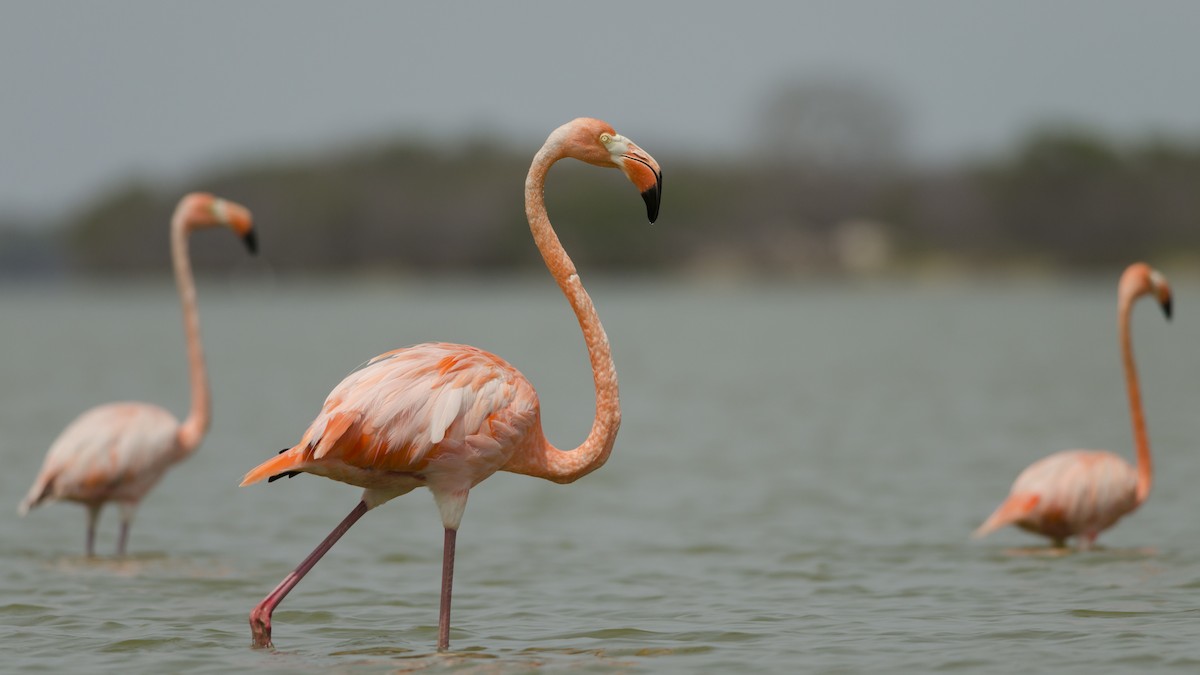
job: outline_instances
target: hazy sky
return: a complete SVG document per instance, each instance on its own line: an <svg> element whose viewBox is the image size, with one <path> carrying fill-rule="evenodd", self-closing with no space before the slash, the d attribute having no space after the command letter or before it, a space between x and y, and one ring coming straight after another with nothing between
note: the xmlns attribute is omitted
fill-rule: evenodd
<svg viewBox="0 0 1200 675"><path fill-rule="evenodd" d="M170 184L233 159L268 157L324 150L402 130L443 137L464 131L498 134L534 149L551 129L576 115L601 116L656 155L665 166L671 152L735 151L755 139L755 118L771 88L789 80L840 76L884 86L902 105L908 122L907 146L917 160L944 160L999 147L1041 119L1076 120L1113 133L1138 134L1154 131L1200 136L1200 2L878 0L810 2L736 2L705 0L665 2L411 2L218 1L0 2L0 212L47 218L80 206L104 189L136 177Z"/></svg>

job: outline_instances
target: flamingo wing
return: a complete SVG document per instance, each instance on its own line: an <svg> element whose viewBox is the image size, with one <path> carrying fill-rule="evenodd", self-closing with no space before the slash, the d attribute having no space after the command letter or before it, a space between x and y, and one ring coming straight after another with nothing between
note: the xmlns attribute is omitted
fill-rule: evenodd
<svg viewBox="0 0 1200 675"><path fill-rule="evenodd" d="M396 481L426 482L445 475L468 488L497 470L539 427L539 408L535 390L517 370L495 355L469 346L431 342L379 355L345 378L330 394L298 444L247 473L243 485L294 472L309 472L367 488L384 488Z"/></svg>
<svg viewBox="0 0 1200 675"><path fill-rule="evenodd" d="M1009 523L1057 540L1079 535L1095 535L1111 526L1138 506L1136 470L1120 457L1111 452L1087 450L1071 450L1055 453L1028 466L1015 480L1008 498L975 532L975 536L982 536Z"/></svg>
<svg viewBox="0 0 1200 675"><path fill-rule="evenodd" d="M56 439L47 454L40 472L20 508L22 514L43 501L64 500L96 502L114 499L136 501L145 495L178 458L178 421L169 411L151 404L124 402L97 406L80 415Z"/></svg>
<svg viewBox="0 0 1200 675"><path fill-rule="evenodd" d="M1021 493L1012 493L987 519L987 520L972 533L972 538L981 538L998 529L1018 522L1030 516L1034 511L1041 498L1039 494Z"/></svg>

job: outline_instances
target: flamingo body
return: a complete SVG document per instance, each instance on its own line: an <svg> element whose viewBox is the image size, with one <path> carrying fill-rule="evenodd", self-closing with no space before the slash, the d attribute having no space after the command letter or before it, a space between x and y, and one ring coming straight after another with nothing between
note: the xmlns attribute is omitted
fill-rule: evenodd
<svg viewBox="0 0 1200 675"><path fill-rule="evenodd" d="M88 556L93 556L95 527L101 507L110 500L118 503L121 510L121 526L117 548L118 556L125 553L129 527L140 502L172 465L188 457L200 445L211 420L210 393L200 337L194 285L188 254L187 237L192 230L222 226L240 235L252 253L257 249L251 215L245 207L204 193L192 193L181 199L171 219L171 255L183 312L192 398L190 411L182 423L162 407L146 403L124 402L105 404L88 410L73 421L50 446L39 473L18 510L22 516L41 503L61 500L82 503L88 510L88 519L85 549Z"/></svg>
<svg viewBox="0 0 1200 675"><path fill-rule="evenodd" d="M311 473L368 489L367 503L373 507L422 485L428 486L441 506L450 507L465 499L466 491L505 466L513 453L532 448L540 439L540 413L536 391L518 371L498 356L470 346L444 343L427 343L383 353L343 379L330 393L321 410L296 445L247 473L243 486L294 472ZM457 528L462 508L449 524Z"/></svg>
<svg viewBox="0 0 1200 675"><path fill-rule="evenodd" d="M1136 466L1108 451L1082 450L1061 451L1035 462L1018 475L1008 496L971 536L981 537L1010 524L1050 539L1057 546L1063 546L1068 538L1078 537L1084 548L1090 547L1099 534L1139 507L1148 497L1152 482L1152 462L1148 435L1133 354L1130 326L1133 305L1138 298L1149 294L1157 300L1167 318L1171 317L1172 297L1169 284L1161 274L1144 263L1134 263L1124 271L1118 285L1118 337L1127 390L1136 457Z"/></svg>
<svg viewBox="0 0 1200 675"><path fill-rule="evenodd" d="M1108 451L1070 450L1055 453L1032 464L1019 474L1012 487L1009 496L974 534L978 537L1010 524L1060 543L1073 536L1079 536L1089 542L1139 506L1137 495L1138 478L1136 469L1121 457Z"/></svg>
<svg viewBox="0 0 1200 675"><path fill-rule="evenodd" d="M135 505L154 487L171 465L181 458L182 450L178 435L179 423L173 414L156 405L136 402L120 402L97 406L80 415L59 436L50 447L39 473L18 511L23 515L42 503L62 500L97 506L109 501Z"/></svg>

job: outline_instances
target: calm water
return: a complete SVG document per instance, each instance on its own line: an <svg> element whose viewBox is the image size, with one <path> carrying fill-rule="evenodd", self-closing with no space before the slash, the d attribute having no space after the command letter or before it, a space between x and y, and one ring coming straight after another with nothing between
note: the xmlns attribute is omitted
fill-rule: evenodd
<svg viewBox="0 0 1200 675"><path fill-rule="evenodd" d="M19 520L14 511L56 433L85 407L112 399L149 399L181 413L188 404L178 310L168 282L92 289L0 289L3 324L0 503L0 638L5 670L31 672L528 672L979 672L1200 670L1200 470L1196 394L1200 387L1199 283L1176 280L1177 321L1167 324L1150 303L1135 311L1135 335L1159 471L1148 505L1101 538L1102 551L1052 556L1034 538L1012 530L975 543L967 535L998 502L1021 467L1052 451L1073 447L1109 448L1130 455L1130 437L1115 340L1115 271L1111 279L1017 284L719 286L628 280L590 283L615 349L626 414L614 456L602 470L569 487L500 473L473 491L459 539L452 655L434 655L442 530L428 492L413 492L364 517L274 616L277 651L250 650L246 614L355 504L359 490L312 476L238 489L241 473L297 439L331 387L360 362L386 349L431 339L467 342L505 355L541 392L548 435L562 447L579 443L590 425L592 393L582 340L562 299L548 279L497 283L298 284L251 278L208 280L200 288L202 322L215 392L215 425L200 453L171 472L142 506L126 560L83 560L83 509L53 504ZM115 546L116 512L103 517L97 547L107 553Z"/></svg>

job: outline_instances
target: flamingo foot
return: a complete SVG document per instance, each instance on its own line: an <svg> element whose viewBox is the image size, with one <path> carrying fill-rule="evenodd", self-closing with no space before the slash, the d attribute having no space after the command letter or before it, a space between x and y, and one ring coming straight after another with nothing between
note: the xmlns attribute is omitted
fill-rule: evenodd
<svg viewBox="0 0 1200 675"><path fill-rule="evenodd" d="M252 636L252 647L257 648L274 648L271 638L271 612L260 604L251 612L249 620Z"/></svg>
<svg viewBox="0 0 1200 675"><path fill-rule="evenodd" d="M252 611L249 618L252 636L252 646L256 648L273 648L271 637L271 619L274 609L312 568L320 559L357 520L370 509L365 502L361 500L348 515L297 568L287 575L274 590L263 599Z"/></svg>

